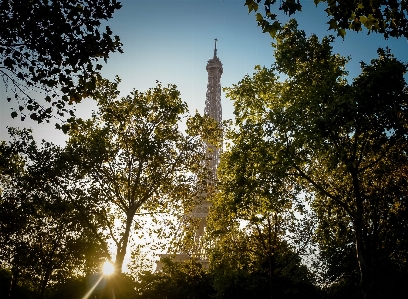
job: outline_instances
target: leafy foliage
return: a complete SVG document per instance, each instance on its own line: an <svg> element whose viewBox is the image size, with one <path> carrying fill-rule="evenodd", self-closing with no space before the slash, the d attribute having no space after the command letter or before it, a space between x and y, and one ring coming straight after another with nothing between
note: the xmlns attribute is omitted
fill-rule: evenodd
<svg viewBox="0 0 408 299"><path fill-rule="evenodd" d="M0 218L0 260L3 267L11 271L13 284L12 296L25 289L40 298L57 293L72 280L95 271L101 264L101 259L111 259L109 241L116 245L115 277L110 283L128 283L121 273L124 259L131 241L131 232L140 230L142 224L134 219L149 213L155 221L154 214L183 214L185 210L197 204L197 195L202 194L208 178L205 164L205 141L218 140L222 130L212 129L214 121L198 114L193 117L187 116L187 106L180 98L175 85L164 87L160 84L143 93L135 90L130 96L118 99L117 82L110 82L99 77L94 96L99 105L99 110L88 120L77 119L64 125L63 130L70 129L70 138L64 149L44 141L38 148L29 130L10 130L13 140L10 144L0 143L1 177ZM151 238L153 233L162 230L169 235L170 226L160 227L156 226L138 234L141 238ZM181 131L178 126L183 119L187 121L187 134ZM117 294L133 288L118 288ZM25 288L19 288L17 284L26 284ZM134 296L131 291L125 296Z"/></svg>
<svg viewBox="0 0 408 299"><path fill-rule="evenodd" d="M390 37L403 37L408 38L408 3L406 0L398 1L391 1L385 0L375 1L357 0L353 1L345 0L338 1L324 0L314 0L316 6L320 3L324 3L328 6L325 10L329 18L328 24L330 29L335 31L344 38L347 30L361 31L364 26L369 32L377 32L381 34L386 38ZM248 8L249 13L253 11L257 12L262 1L265 9L265 14L257 13L256 18L258 25L262 28L264 32L269 32L274 39L279 30L282 29L282 25L277 18L277 14L273 13L273 8L281 10L286 14L292 15L302 10L302 6L300 0L283 0L279 1L279 8L276 0L246 0L245 4Z"/></svg>
<svg viewBox="0 0 408 299"><path fill-rule="evenodd" d="M219 234L216 239L215 246L211 252L211 267L210 272L212 276L214 288L217 290L216 298L246 298L250 297L265 298L319 298L320 295L316 287L312 284L311 275L306 266L302 265L300 257L296 252L292 251L290 246L283 240L279 240L269 249L268 238L274 236L266 229L260 231L241 231L236 227L228 227L229 233Z"/></svg>
<svg viewBox="0 0 408 299"><path fill-rule="evenodd" d="M309 248L313 229L312 224L296 195L296 190L279 182L279 178L268 171L268 150L261 136L262 129L252 127L246 124L235 132L230 130L227 135L233 144L223 155L219 169L219 192L214 199L209 225L209 233L214 247L210 250L211 271L218 298L246 298L250 296L266 298L297 298L297 291L303 296L316 298L318 295L315 288L309 279L309 274L306 267L301 265L301 256L305 254Z"/></svg>
<svg viewBox="0 0 408 299"><path fill-rule="evenodd" d="M309 196L310 202L319 219L318 233L328 230L339 230L332 236L351 235L356 251L363 295L367 298L374 294L374 282L379 280L379 265L394 264L396 256L400 256L397 263L403 270L406 265L406 257L402 257L402 252L407 252L405 231L407 222L406 214L407 202L406 192L407 158L407 108L408 93L404 75L408 66L396 60L387 50L378 50L379 57L368 64L362 63L362 72L350 85L346 79L345 63L347 59L331 53L331 37L319 41L315 35L306 38L304 32L297 29L296 23L292 21L276 36L275 53L276 63L269 69L259 67L252 77L248 76L227 91L227 95L235 101L235 112L239 129L237 133L245 135L245 128L259 128L270 152L275 155L267 155L271 173L275 173L277 179L289 180ZM318 240L322 250L335 245L323 237ZM279 73L286 75L287 79L279 80ZM257 177L262 175L255 170L251 176Z"/></svg>
<svg viewBox="0 0 408 299"><path fill-rule="evenodd" d="M145 272L142 274L136 287L138 294L135 298L146 299L162 298L173 299L181 298L192 299L200 299L211 298L211 296L214 292L211 285L210 275L203 269L201 264L193 260L188 260L184 262L173 262L168 258L161 260L164 264L162 271L153 273L149 272Z"/></svg>
<svg viewBox="0 0 408 299"><path fill-rule="evenodd" d="M67 104L78 103L84 98L92 95L96 82L96 76L102 67L99 63L101 59L107 60L111 52L122 51L118 36L112 36L112 32L108 26L103 33L99 29L102 20L107 20L112 17L113 12L121 7L120 3L115 0L104 1L90 0L71 1L67 0L55 1L13 1L0 1L0 75L4 84L12 93L14 98L18 103L18 111L13 111L11 115L14 119L19 113L23 121L28 114L34 120L39 122L48 121L54 111L61 116L68 112L73 117L73 110L68 108ZM32 92L34 90L44 96L45 102L41 103ZM6 99L11 102L12 97Z"/></svg>
<svg viewBox="0 0 408 299"><path fill-rule="evenodd" d="M22 131L10 130L13 141L9 144L1 143L1 158L7 162L2 170L0 180L1 191L0 196L0 261L2 266L11 270L11 298L18 295L19 289L18 285L23 285L30 290L39 298L43 298L49 289L50 285L63 282L68 278L94 271L98 266L102 255L97 242L81 224L80 217L75 209L64 196L66 192L61 175L64 171L63 154L60 148L44 141L39 148L34 141L30 132L26 130Z"/></svg>
<svg viewBox="0 0 408 299"><path fill-rule="evenodd" d="M77 121L71 124L70 137L67 148L77 160L77 173L78 187L84 191L84 196L75 201L87 218L87 224L102 242L112 241L116 247L116 271L120 272L130 240L131 232L140 228L134 217L147 213L151 215L183 211L183 206L193 199L199 190L200 184L199 180L203 158L203 142L198 131L190 129L191 135L184 134L178 127L182 118L187 118L187 106L181 99L175 85L164 87L160 84L144 92L134 91L128 96L118 100L117 82L102 80L98 82L98 88L94 98L98 101L99 111L90 119ZM149 238L146 234L140 238Z"/></svg>

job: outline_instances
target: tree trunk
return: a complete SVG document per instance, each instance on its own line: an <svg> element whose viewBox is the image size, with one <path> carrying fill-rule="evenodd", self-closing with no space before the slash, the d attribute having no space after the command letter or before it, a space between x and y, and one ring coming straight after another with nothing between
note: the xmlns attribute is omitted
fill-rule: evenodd
<svg viewBox="0 0 408 299"><path fill-rule="evenodd" d="M370 288L371 284L370 273L370 267L367 260L367 252L363 236L363 231L360 224L358 224L359 220L357 219L354 224L355 229L356 243L356 250L358 261L360 273L360 282L361 290L363 295L363 299L370 299Z"/></svg>
<svg viewBox="0 0 408 299"><path fill-rule="evenodd" d="M18 277L18 269L13 267L12 274L10 282L10 286L9 291L8 298L13 299L14 299L15 295L15 293Z"/></svg>
<svg viewBox="0 0 408 299"><path fill-rule="evenodd" d="M125 232L117 249L116 259L114 264L115 268L115 270L114 268L115 273L122 273L122 268L127 249L131 227L133 221L133 217L134 213L128 213L127 218L125 230Z"/></svg>
<svg viewBox="0 0 408 299"><path fill-rule="evenodd" d="M274 298L273 294L274 288L274 280L275 264L275 260L273 255L270 255L269 258L269 287L270 299L272 299Z"/></svg>
<svg viewBox="0 0 408 299"><path fill-rule="evenodd" d="M272 225L269 216L268 217L268 243L269 249L268 247L269 253L269 287L270 299L274 298L273 290L274 292L275 272L276 265L275 256L275 249L277 245L278 227L278 223L277 214L273 213L272 217L273 223L273 232L272 229Z"/></svg>
<svg viewBox="0 0 408 299"><path fill-rule="evenodd" d="M353 223L355 231L355 236L356 250L360 273L360 283L363 299L370 299L370 293L372 284L371 277L371 266L369 262L367 249L367 239L364 233L363 215L364 211L363 205L363 201L360 190L359 185L357 169L353 169L352 173L354 193L356 202L356 213L353 220Z"/></svg>
<svg viewBox="0 0 408 299"><path fill-rule="evenodd" d="M43 299L45 297L45 293L47 285L52 273L53 269L51 268L52 269L47 269L43 279L42 280L40 286L39 299Z"/></svg>

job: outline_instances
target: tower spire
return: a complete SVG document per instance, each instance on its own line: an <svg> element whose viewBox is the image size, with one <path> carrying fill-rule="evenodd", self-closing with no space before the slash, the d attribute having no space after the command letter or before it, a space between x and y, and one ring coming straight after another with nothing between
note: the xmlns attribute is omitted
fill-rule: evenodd
<svg viewBox="0 0 408 299"><path fill-rule="evenodd" d="M205 114L212 118L221 126L222 118L221 95L221 88L220 79L223 72L223 68L221 62L217 56L217 41L219 40L215 37L214 52L214 57L208 61L206 68L208 75L208 80L205 107ZM211 172L214 180L216 177L216 170L219 163L220 153L220 149L215 149L212 145L208 145L208 150L207 157L209 161L209 168Z"/></svg>

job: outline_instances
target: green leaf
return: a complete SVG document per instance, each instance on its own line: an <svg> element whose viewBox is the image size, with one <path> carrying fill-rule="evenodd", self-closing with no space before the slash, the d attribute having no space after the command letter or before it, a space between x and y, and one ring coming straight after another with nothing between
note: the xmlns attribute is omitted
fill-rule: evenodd
<svg viewBox="0 0 408 299"><path fill-rule="evenodd" d="M368 17L362 16L360 17L360 21L367 29L372 30L376 30L379 28L377 19L371 14L369 14Z"/></svg>
<svg viewBox="0 0 408 299"><path fill-rule="evenodd" d="M60 127L62 131L64 134L67 134L70 128L70 125L68 124L64 124Z"/></svg>
<svg viewBox="0 0 408 299"><path fill-rule="evenodd" d="M274 38L275 38L278 31L282 28L280 23L277 21L275 21L272 25L268 26L268 31L271 37Z"/></svg>
<svg viewBox="0 0 408 299"><path fill-rule="evenodd" d="M329 24L329 30L331 29L335 29L334 30L338 28L337 23L335 19L330 19L329 22L326 23Z"/></svg>
<svg viewBox="0 0 408 299"><path fill-rule="evenodd" d="M246 1L245 5L249 7L248 8L249 13L251 13L253 11L257 11L258 9L258 4L253 0L246 0Z"/></svg>
<svg viewBox="0 0 408 299"><path fill-rule="evenodd" d="M346 34L346 33L345 29L338 29L337 32L337 36L341 36L344 40L344 38Z"/></svg>

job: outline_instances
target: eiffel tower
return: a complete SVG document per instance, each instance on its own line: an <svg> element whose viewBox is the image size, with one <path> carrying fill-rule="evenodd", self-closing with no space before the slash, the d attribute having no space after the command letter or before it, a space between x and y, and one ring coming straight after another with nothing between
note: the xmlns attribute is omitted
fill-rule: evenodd
<svg viewBox="0 0 408 299"><path fill-rule="evenodd" d="M202 264L204 268L208 268L209 264L205 250L204 237L207 223L206 219L208 215L211 205L211 201L204 199L187 215L184 216L185 223L180 224L184 226L189 224L186 222L193 222L198 223L198 227L195 232L190 245L189 248L179 249L179 253L175 254L161 254L160 258L169 257L176 262L182 262L193 257ZM222 118L221 93L221 86L220 81L223 71L222 64L217 55L217 39L215 39L214 50L214 54L212 58L208 60L206 68L208 75L208 80L206 96L205 109L204 114L212 118L221 126ZM221 149L220 149L208 144L206 151L206 163L211 176L209 187L211 188L214 184L217 174L216 175L221 153ZM163 266L163 262L158 261L156 270L160 270Z"/></svg>
<svg viewBox="0 0 408 299"><path fill-rule="evenodd" d="M223 72L222 64L217 55L217 49L216 47L217 39L215 39L214 55L212 59L208 60L207 64L206 69L208 73L208 80L206 97L205 114L212 118L221 126L222 118L221 93L221 86L220 82L221 76ZM207 157L209 162L208 166L214 179L216 178L216 173L220 158L221 149L215 148L209 144L207 151Z"/></svg>

